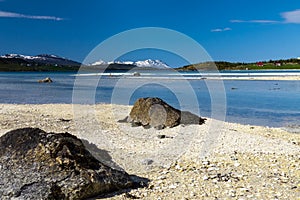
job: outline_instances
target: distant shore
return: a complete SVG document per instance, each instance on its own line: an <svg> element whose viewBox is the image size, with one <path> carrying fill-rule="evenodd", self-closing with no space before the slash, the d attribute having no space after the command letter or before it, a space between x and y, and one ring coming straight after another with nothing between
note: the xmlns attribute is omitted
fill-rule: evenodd
<svg viewBox="0 0 300 200"><path fill-rule="evenodd" d="M291 81L295 81L300 80L300 76L259 76L253 77L255 76L247 76L249 77L242 76L244 77L224 77L216 78L210 77L212 78L206 78L209 79L214 79L231 80L267 80L265 81L271 80L275 80L280 81L284 80Z"/></svg>
<svg viewBox="0 0 300 200"><path fill-rule="evenodd" d="M130 191L130 195L146 199L155 199L159 197L164 199L181 198L187 197L192 199L241 197L270 199L280 194L280 198L294 199L300 196L299 170L300 166L300 134L293 134L279 128L271 128L223 122L210 119L203 125L193 125L179 126L158 131L154 129L144 129L140 127L133 127L129 124L116 122L129 114L131 106L126 106L106 104L88 105L56 104L23 105L13 104L0 104L0 136L10 130L23 127L37 127L49 132L69 132L110 153L111 160L130 173L149 178L151 182L149 187ZM127 199L126 194L114 194L113 199ZM208 152L205 157L201 157L201 151L205 145Z"/></svg>

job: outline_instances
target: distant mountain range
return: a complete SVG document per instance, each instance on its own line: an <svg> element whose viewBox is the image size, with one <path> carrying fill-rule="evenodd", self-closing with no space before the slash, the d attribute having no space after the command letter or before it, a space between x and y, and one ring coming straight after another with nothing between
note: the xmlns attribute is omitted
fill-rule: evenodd
<svg viewBox="0 0 300 200"><path fill-rule="evenodd" d="M149 59L142 61L114 61L106 62L102 60L100 60L89 65L92 66L105 66L109 65L110 69L113 66L117 67L118 66L122 66L128 68L137 68L135 67L143 68L147 68L164 69L168 69L172 68L165 63L160 60L156 60Z"/></svg>
<svg viewBox="0 0 300 200"><path fill-rule="evenodd" d="M66 58L60 57L55 55L43 54L32 56L17 54L8 54L0 56L0 71L76 71L82 66L88 69L94 68L98 69L119 70L130 70L137 67L141 69L170 69L170 67L165 63L159 60L153 60L149 59L142 61L117 61L105 62L101 60L95 62L88 65L83 65L80 63Z"/></svg>
<svg viewBox="0 0 300 200"><path fill-rule="evenodd" d="M43 54L32 56L17 54L8 54L0 56L0 71L78 71L81 66L84 67L80 69L93 70L126 70L137 69L146 70L150 69L161 70L167 70L172 68L162 61L149 59L141 61L116 61L106 62L102 60L86 65L82 65L81 63L65 58L61 57L55 55ZM239 63L219 61L213 62L205 62L193 64L177 68L174 70L183 71L208 70L214 69L215 66L220 70L246 70L277 69L300 69L300 58L290 58L292 59L279 60L275 60L263 61L255 63Z"/></svg>
<svg viewBox="0 0 300 200"><path fill-rule="evenodd" d="M8 63L18 63L22 64L22 63L29 66L32 64L35 65L48 65L67 66L79 66L82 64L81 63L74 61L61 57L54 55L43 54L34 56L30 56L17 54L5 54L7 55L0 56L0 61L3 63L7 62Z"/></svg>

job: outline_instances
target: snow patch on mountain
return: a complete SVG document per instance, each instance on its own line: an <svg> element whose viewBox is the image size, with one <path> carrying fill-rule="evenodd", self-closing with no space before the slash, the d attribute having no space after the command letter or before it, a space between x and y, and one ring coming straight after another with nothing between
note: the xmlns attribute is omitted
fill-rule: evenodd
<svg viewBox="0 0 300 200"><path fill-rule="evenodd" d="M8 54L0 56L2 58L16 58L27 59L31 60L40 58L37 56L30 56L18 54Z"/></svg>
<svg viewBox="0 0 300 200"><path fill-rule="evenodd" d="M65 59L65 58L54 55L43 54L35 56L31 56L19 54L7 54L0 56L0 58L16 58L28 60L38 60L55 59Z"/></svg>
<svg viewBox="0 0 300 200"><path fill-rule="evenodd" d="M98 61L97 61L89 65L91 66L104 65L109 63L104 62L106 61L100 60Z"/></svg>
<svg viewBox="0 0 300 200"><path fill-rule="evenodd" d="M135 65L139 67L147 67L162 68L171 68L168 65L160 60L154 60L148 59L144 61L138 61L134 62L134 66Z"/></svg>
<svg viewBox="0 0 300 200"><path fill-rule="evenodd" d="M147 67L152 68L163 69L170 68L170 66L169 66L165 63L160 60L156 60L148 59L147 60L141 61L114 61L106 62L102 60L100 60L89 65L91 65L92 66L110 64L118 64L129 65L133 65L137 67Z"/></svg>

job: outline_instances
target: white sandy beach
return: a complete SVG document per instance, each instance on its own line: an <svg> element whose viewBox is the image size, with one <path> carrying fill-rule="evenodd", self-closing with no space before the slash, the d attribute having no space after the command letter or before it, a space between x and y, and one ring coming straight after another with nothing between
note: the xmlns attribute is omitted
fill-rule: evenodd
<svg viewBox="0 0 300 200"><path fill-rule="evenodd" d="M108 152L115 163L129 173L151 179L150 185L146 188L136 189L128 193L118 194L108 198L117 199L127 199L131 195L144 199L213 199L217 198L226 199L230 198L243 199L297 199L300 195L300 135L287 132L279 128L271 128L222 122L210 119L203 125L182 125L172 128L168 128L163 130L147 129L140 127L132 127L127 123L118 123L117 121L127 116L130 111L131 106L124 106L107 104L89 105L54 104L32 105L0 104L0 136L10 130L23 127L37 127L46 131L57 132L69 132ZM108 165L111 161L104 160ZM165 138L159 138L163 134Z"/></svg>
<svg viewBox="0 0 300 200"><path fill-rule="evenodd" d="M287 81L295 81L300 80L300 76L288 76L282 75L284 76L259 76L247 77L243 76L237 77L223 77L219 79L226 80L267 80L284 81L282 80ZM208 79L210 79L209 77Z"/></svg>

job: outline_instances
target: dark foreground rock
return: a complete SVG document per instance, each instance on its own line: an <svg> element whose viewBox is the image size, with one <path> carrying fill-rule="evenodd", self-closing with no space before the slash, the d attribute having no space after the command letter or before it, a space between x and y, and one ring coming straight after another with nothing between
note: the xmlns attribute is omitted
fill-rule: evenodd
<svg viewBox="0 0 300 200"><path fill-rule="evenodd" d="M81 140L68 133L47 133L42 130L35 128L25 128L11 131L7 133L0 138L0 195L1 199L9 199L13 198L24 199L83 199L97 195L104 194L109 192L126 188L135 187L138 185L136 177L130 176L125 172L108 167L99 161L86 149Z"/></svg>
<svg viewBox="0 0 300 200"><path fill-rule="evenodd" d="M125 121L133 123L135 125L141 125L146 128L153 127L157 129L162 129L166 127L174 127L180 124L180 123L185 124L203 124L205 121L205 119L186 111L181 111L172 107L165 102L159 98L153 98L147 97L149 98L141 98L136 101L128 117ZM122 120L119 122L125 122Z"/></svg>

